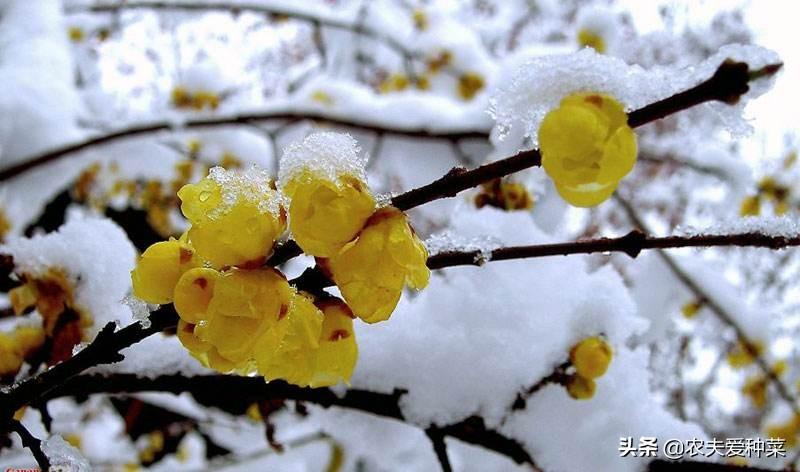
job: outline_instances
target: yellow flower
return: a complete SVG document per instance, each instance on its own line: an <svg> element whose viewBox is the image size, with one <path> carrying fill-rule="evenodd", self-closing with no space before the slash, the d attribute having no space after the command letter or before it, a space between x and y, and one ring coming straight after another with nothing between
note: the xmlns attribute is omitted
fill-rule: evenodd
<svg viewBox="0 0 800 472"><path fill-rule="evenodd" d="M202 321L207 315L208 307L214 294L214 290L217 279L220 277L220 273L214 269L198 267L188 270L181 276L176 285L174 291L174 306L181 319L190 324L196 324Z"/></svg>
<svg viewBox="0 0 800 472"><path fill-rule="evenodd" d="M749 398L755 407L762 408L765 406L767 398L767 390L768 382L766 377L760 375L756 375L748 378L742 388L742 393Z"/></svg>
<svg viewBox="0 0 800 472"><path fill-rule="evenodd" d="M342 251L328 260L326 265L344 298L357 316L367 322L372 323L388 319L398 302L404 285L421 290L428 284L430 272L426 265L428 253L425 247L417 237L408 223L406 215L396 208L388 207L379 210L369 219L357 239L347 244Z"/></svg>
<svg viewBox="0 0 800 472"><path fill-rule="evenodd" d="M458 95L464 100L472 100L479 91L485 87L485 79L481 74L474 72L468 72L461 75L458 80Z"/></svg>
<svg viewBox="0 0 800 472"><path fill-rule="evenodd" d="M681 311L682 314L685 318L690 319L694 318L699 312L703 305L702 301L698 300L695 300L688 302L682 306Z"/></svg>
<svg viewBox="0 0 800 472"><path fill-rule="evenodd" d="M599 337L591 337L583 340L573 347L570 352L570 361L575 368L578 375L588 379L594 379L600 377L605 374L611 361L613 356L613 352L611 347L606 341Z"/></svg>
<svg viewBox="0 0 800 472"><path fill-rule="evenodd" d="M76 42L82 42L85 38L85 33L83 29L77 26L73 26L68 29L68 36L71 41Z"/></svg>
<svg viewBox="0 0 800 472"><path fill-rule="evenodd" d="M553 180L560 195L572 205L583 207L596 206L611 196L621 179L633 169L637 155L636 136L627 123L627 116L621 104L611 96L594 93L575 93L564 98L558 107L548 113L543 120L538 133L543 168Z"/></svg>
<svg viewBox="0 0 800 472"><path fill-rule="evenodd" d="M18 373L25 359L37 352L43 345L45 341L45 332L41 327L25 326L19 326L10 333L0 332L0 377L13 376Z"/></svg>
<svg viewBox="0 0 800 472"><path fill-rule="evenodd" d="M752 364L757 356L764 352L764 343L757 341L748 346L740 342L736 343L728 354L727 359L730 366L735 369L739 369Z"/></svg>
<svg viewBox="0 0 800 472"><path fill-rule="evenodd" d="M247 363L254 357L254 346L261 335L277 324L282 314L286 312L291 296L291 289L282 274L271 268L253 270L243 270L235 269L219 274L213 285L213 293L205 315L191 317L199 320L194 329L194 333L198 338L214 347L218 356L239 368L245 368Z"/></svg>
<svg viewBox="0 0 800 472"><path fill-rule="evenodd" d="M149 303L165 304L172 301L174 289L179 279L184 272L191 268L198 266L200 262L191 246L184 242L173 239L156 243L147 248L140 258L135 268L131 273L134 294L139 298Z"/></svg>
<svg viewBox="0 0 800 472"><path fill-rule="evenodd" d="M314 370L310 385L314 387L331 386L336 384L341 380L349 383L359 354L353 327L353 318L355 317L350 309L341 299L331 298L316 303L324 316Z"/></svg>
<svg viewBox="0 0 800 472"><path fill-rule="evenodd" d="M268 380L281 379L301 387L310 385L314 376L316 355L322 330L323 314L313 303L310 295L297 293L293 297L290 305L283 315L273 327L262 335L255 346L255 358L259 373Z"/></svg>
<svg viewBox="0 0 800 472"><path fill-rule="evenodd" d="M793 448L797 443L797 439L800 432L800 416L795 415L785 423L768 425L765 429L765 436L768 438L779 438L785 440L787 448Z"/></svg>
<svg viewBox="0 0 800 472"><path fill-rule="evenodd" d="M427 15L424 10L420 9L415 9L412 13L412 17L415 28L419 30L426 30L429 24Z"/></svg>
<svg viewBox="0 0 800 472"><path fill-rule="evenodd" d="M285 216L279 204L277 194L268 175L255 169L226 171L218 167L211 170L210 175L197 183L186 185L177 193L182 202L181 210L192 225L188 232L188 238L201 257L217 268L228 266L257 267L271 254L275 241L285 230Z"/></svg>
<svg viewBox="0 0 800 472"><path fill-rule="evenodd" d="M387 93L405 90L409 85L410 81L407 75L403 73L394 73L383 80L378 86L378 91L381 93Z"/></svg>
<svg viewBox="0 0 800 472"><path fill-rule="evenodd" d="M295 240L306 254L322 257L328 257L334 255L346 244L355 238L375 209L375 201L365 183L355 176L347 175L340 175L335 182L317 172L306 169L295 174L283 188L284 194L292 200L289 206L289 226Z"/></svg>
<svg viewBox="0 0 800 472"><path fill-rule="evenodd" d="M596 384L594 380L577 375L576 375L569 378L566 386L568 394L574 399L581 400L591 399L594 395L596 390Z"/></svg>
<svg viewBox="0 0 800 472"><path fill-rule="evenodd" d="M747 216L757 216L761 213L760 202L760 195L753 195L745 198L742 202L740 208L740 216L744 217Z"/></svg>
<svg viewBox="0 0 800 472"><path fill-rule="evenodd" d="M581 47L591 47L597 52L601 54L607 50L605 39L597 32L587 28L582 28L578 33L577 38L578 42Z"/></svg>

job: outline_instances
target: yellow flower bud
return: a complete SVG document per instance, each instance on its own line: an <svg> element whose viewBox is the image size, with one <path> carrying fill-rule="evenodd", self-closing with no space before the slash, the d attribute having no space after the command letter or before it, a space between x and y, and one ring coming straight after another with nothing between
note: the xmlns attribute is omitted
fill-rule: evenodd
<svg viewBox="0 0 800 472"><path fill-rule="evenodd" d="M21 354L17 349L16 343L13 337L5 333L0 332L0 377L16 375L23 363L23 358Z"/></svg>
<svg viewBox="0 0 800 472"><path fill-rule="evenodd" d="M479 91L485 87L485 80L483 76L476 72L467 72L460 76L458 82L458 95L464 100L472 100Z"/></svg>
<svg viewBox="0 0 800 472"><path fill-rule="evenodd" d="M194 334L195 325L186 322L182 319L178 320L177 332L177 336L180 341L187 350L194 355L199 358L205 363L205 353L211 348L210 344L203 341Z"/></svg>
<svg viewBox="0 0 800 472"><path fill-rule="evenodd" d="M742 388L742 393L749 398L755 407L762 408L765 406L767 397L767 378L761 375L757 375L748 378Z"/></svg>
<svg viewBox="0 0 800 472"><path fill-rule="evenodd" d="M209 305L214 294L214 289L216 281L221 275L214 269L197 267L186 271L181 277L175 287L174 294L174 306L181 319L187 323L196 324L206 318Z"/></svg>
<svg viewBox="0 0 800 472"><path fill-rule="evenodd" d="M740 216L744 217L747 216L757 216L761 213L760 204L760 197L756 195L745 197L742 201L740 208Z"/></svg>
<svg viewBox="0 0 800 472"><path fill-rule="evenodd" d="M182 201L181 210L193 225L188 232L188 237L200 256L218 268L228 266L257 267L271 254L275 241L285 231L285 217L270 179L266 174L255 169L226 171L221 168L213 168L208 177L195 184L187 184L177 193Z"/></svg>
<svg viewBox="0 0 800 472"><path fill-rule="evenodd" d="M332 298L316 303L324 316L313 376L310 382L311 387L333 386L341 380L349 383L358 357L358 349L353 328L353 318L355 317L349 307L340 299Z"/></svg>
<svg viewBox="0 0 800 472"><path fill-rule="evenodd" d="M699 300L694 300L687 303L682 306L681 311L682 314L685 318L690 319L694 318L698 313L704 304Z"/></svg>
<svg viewBox="0 0 800 472"><path fill-rule="evenodd" d="M386 78L379 84L378 89L380 93L387 93L405 90L409 85L409 79L407 75L403 73L394 73Z"/></svg>
<svg viewBox="0 0 800 472"><path fill-rule="evenodd" d="M19 326L9 333L0 332L0 377L12 376L18 373L25 359L39 351L45 342L45 332L41 327L35 326Z"/></svg>
<svg viewBox="0 0 800 472"><path fill-rule="evenodd" d="M412 230L404 213L392 206L377 211L367 222L357 239L345 246L342 251L328 260L327 265L332 277L347 303L358 317L369 323L377 322L388 319L399 301L404 285L419 289L424 288L428 283L430 272L426 265L428 254L425 247Z"/></svg>
<svg viewBox="0 0 800 472"><path fill-rule="evenodd" d="M134 294L139 298L150 303L164 304L172 301L174 289L180 277L186 270L198 266L200 262L191 246L183 242L173 239L156 243L147 248L140 258L135 268L131 273Z"/></svg>
<svg viewBox="0 0 800 472"><path fill-rule="evenodd" d="M284 188L284 194L292 200L289 206L289 226L295 240L305 253L320 257L329 257L340 251L343 246L355 238L375 209L375 201L365 183L355 176L340 175L335 183L324 176L309 170L304 170L294 175Z"/></svg>
<svg viewBox="0 0 800 472"><path fill-rule="evenodd" d="M291 295L291 289L283 275L271 268L254 270L243 270L235 269L221 274L214 283L213 295L208 306L208 312L205 318L198 322L194 332L202 340L211 344L220 356L239 366L253 358L253 349L259 337L269 329L276 325L282 313L286 311Z"/></svg>
<svg viewBox="0 0 800 472"><path fill-rule="evenodd" d="M581 47L591 47L597 52L601 54L605 52L607 48L604 38L597 32L587 28L583 28L578 33L577 38L578 42Z"/></svg>
<svg viewBox="0 0 800 472"><path fill-rule="evenodd" d="M579 375L576 375L569 378L566 387L568 393L573 399L582 400L590 399L594 396L596 389L596 384L594 380L583 377Z"/></svg>
<svg viewBox="0 0 800 472"><path fill-rule="evenodd" d="M591 337L583 340L573 347L570 352L570 361L575 368L578 375L590 379L594 379L603 376L608 368L613 356L613 352L611 347L606 341L599 337Z"/></svg>
<svg viewBox="0 0 800 472"><path fill-rule="evenodd" d="M728 354L727 359L728 363L732 368L737 369L747 366L753 363L755 359L755 356L760 355L764 350L764 346L762 342L755 341L751 346L747 346L741 342L736 343Z"/></svg>
<svg viewBox="0 0 800 472"><path fill-rule="evenodd" d="M255 347L255 359L259 373L268 380L281 379L298 386L307 386L311 384L315 368L316 352L319 347L319 342L324 317L321 311L313 304L310 295L299 293L293 296L291 303L276 325L262 335Z"/></svg>
<svg viewBox="0 0 800 472"><path fill-rule="evenodd" d="M621 103L608 95L593 93L575 93L564 98L558 107L550 111L545 117L539 129L538 136L544 171L552 178L559 193L566 201L575 206L586 207L596 206L611 196L621 179L631 171L636 161L637 153L636 136L627 123L627 116Z"/></svg>
<svg viewBox="0 0 800 472"><path fill-rule="evenodd" d="M800 417L799 418L796 414L785 423L768 425L765 429L765 436L768 438L775 438L784 439L787 448L792 449L797 443L798 436L800 433Z"/></svg>

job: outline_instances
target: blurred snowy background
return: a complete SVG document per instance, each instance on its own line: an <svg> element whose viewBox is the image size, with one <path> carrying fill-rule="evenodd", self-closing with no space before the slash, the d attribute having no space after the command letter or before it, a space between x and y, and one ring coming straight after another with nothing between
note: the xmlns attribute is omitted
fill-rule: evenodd
<svg viewBox="0 0 800 472"><path fill-rule="evenodd" d="M570 241L582 237L619 236L642 224L655 234L756 229L795 235L799 206L797 150L798 57L794 5L789 2L477 0L330 0L168 1L0 0L0 243L0 254L13 254L17 271L32 275L60 268L88 320L72 334L52 336L62 355L90 339L108 319L126 325L141 316L141 307L127 297L135 251L186 229L174 192L218 164L228 168L255 164L276 172L282 148L318 129L352 133L369 159L369 184L380 193L397 193L432 181L458 165L472 167L534 145L521 126L574 82L604 80L632 109L706 79L725 56L758 63L773 57L761 49L725 45L755 44L775 51L786 65L772 87L755 88L740 106L704 105L639 129L639 162L613 199L590 211L567 206L540 169L527 170L501 182L412 210L414 229L436 249ZM353 411L288 401L264 406L256 402L224 408L185 394L81 395L50 400L46 419L38 407L19 412L24 425L75 464L91 464L97 470L436 470L438 463L423 428L480 416L489 427L521 442L543 471L644 470L648 459L618 458L619 437L712 438L781 436L787 440L788 457L747 461L769 468L798 462L800 374L800 259L794 250L718 249L646 253L633 260L624 255L577 256L498 263L439 271L423 294L405 296L390 323L357 330L361 355L352 386L379 392L408 391L399 402L408 424ZM558 385L547 385L515 407L519 395L557 369L577 341L600 332L614 345L615 357L593 400L576 402ZM97 369L95 374L210 375L166 333L128 349L125 362ZM448 439L455 470L531 470L495 453ZM594 52L555 60L548 68L530 66L532 57L575 53L585 47L641 68L592 78L581 64L605 64ZM38 310L13 317L7 297L0 295L1 331L43 322ZM12 434L0 454L0 466L31 467L33 458ZM741 336L762 347L759 363L741 353ZM6 384L28 375L38 366L28 363L20 372L3 372ZM296 276L313 260L292 260L284 272ZM272 429L285 452L278 452L265 438ZM61 359L52 344L39 364ZM39 241L22 237L53 232Z"/></svg>

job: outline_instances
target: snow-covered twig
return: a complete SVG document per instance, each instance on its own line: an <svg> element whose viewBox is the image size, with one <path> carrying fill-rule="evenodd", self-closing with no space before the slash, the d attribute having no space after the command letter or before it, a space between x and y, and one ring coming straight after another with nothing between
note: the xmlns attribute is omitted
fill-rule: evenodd
<svg viewBox="0 0 800 472"><path fill-rule="evenodd" d="M796 414L800 416L800 407L790 388L781 380L760 353L755 341L751 339L745 331L736 321L733 315L728 312L715 298L711 293L703 288L692 276L683 269L671 255L663 251L664 247L656 247L657 253L672 272L688 289L694 293L696 299L702 300L705 305L726 325L733 329L739 342L748 353L755 360L756 364L768 378L771 384L775 386L778 393L789 405ZM614 199L622 206L631 222L639 228L646 230L647 226L630 203L617 194ZM788 238L781 236L771 236L756 233L756 238L766 238L762 242L769 243L771 239L778 238L797 246L797 238ZM752 233L748 235L727 235L746 243Z"/></svg>
<svg viewBox="0 0 800 472"><path fill-rule="evenodd" d="M773 64L752 72L746 63L729 61L722 63L712 77L694 87L629 113L628 122L631 127L638 127L669 115L708 101L722 101L726 103L735 103L741 95L749 90L749 81L774 74L781 68L783 64ZM460 192L476 186L482 183L532 167L541 166L541 155L537 149L520 152L513 156L484 165L468 171L462 168L454 168L444 176L431 183L396 196L392 200L393 205L402 210L407 210L431 201L454 196Z"/></svg>
<svg viewBox="0 0 800 472"><path fill-rule="evenodd" d="M149 327L144 327L139 321L115 332L115 323L110 323L101 330L90 344L67 360L45 371L21 381L7 390L0 393L0 421L8 420L20 407L35 402L71 378L94 366L118 362L124 359L120 351L152 335L177 324L177 315L171 305L165 305L151 314Z"/></svg>
<svg viewBox="0 0 800 472"><path fill-rule="evenodd" d="M335 117L324 113L311 111L297 112L282 110L276 111L244 114L215 118L198 118L181 123L178 129L194 129L236 125L251 125L256 122L271 120L288 120L293 121L312 120L350 128L356 128L377 133L401 135L414 138L425 138L457 141L463 139L488 139L488 132L478 130L434 131L422 128L394 127L378 125L356 117L347 118ZM175 123L165 121L134 126L61 147L21 161L13 165L0 170L0 182L8 180L39 166L53 162L74 153L96 146L136 136L160 132L177 130Z"/></svg>
<svg viewBox="0 0 800 472"><path fill-rule="evenodd" d="M357 34L368 37L383 43L403 57L415 57L419 54L409 49L401 42L384 33L361 22L354 22L332 15L325 16L306 10L294 8L289 8L285 5L269 5L264 3L244 2L204 2L134 1L117 1L113 2L97 2L89 6L67 9L68 14L82 11L97 12L112 12L137 9L144 10L201 11L227 11L235 13L245 11L287 17L303 21L307 21L317 26L323 26L332 28L349 30Z"/></svg>
<svg viewBox="0 0 800 472"><path fill-rule="evenodd" d="M91 375L84 374L73 378L49 392L46 398L50 398L97 393L130 393L151 391L177 393L189 392L202 404L219 406L231 401L239 405L243 401L263 401L273 399L288 399L316 404L327 408L333 406L357 410L406 422L400 406L400 401L405 392L397 391L391 394L351 389L340 395L327 388L310 389L296 386L280 381L264 382L262 378L221 375L208 375L189 377L178 375L168 375L151 378L139 377L133 374ZM531 455L517 442L487 427L482 419L476 415L456 423L437 427L438 434L452 437L471 444L492 450L522 464L527 464L536 467Z"/></svg>
<svg viewBox="0 0 800 472"><path fill-rule="evenodd" d="M623 252L634 258L643 250L694 247L736 246L741 247L759 247L778 249L800 245L800 234L791 237L750 232L730 234L705 234L686 236L651 237L638 230L634 230L624 236L616 238L602 238L562 243L505 247L494 249L485 254L481 250L441 252L428 258L428 268L435 269L464 265L478 265L490 261L545 257L559 255Z"/></svg>

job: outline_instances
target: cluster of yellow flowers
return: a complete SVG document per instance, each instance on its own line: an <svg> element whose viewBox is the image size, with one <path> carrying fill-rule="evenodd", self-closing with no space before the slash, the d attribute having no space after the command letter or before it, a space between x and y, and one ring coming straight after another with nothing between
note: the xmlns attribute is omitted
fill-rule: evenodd
<svg viewBox="0 0 800 472"><path fill-rule="evenodd" d="M268 379L283 379L299 386L327 386L350 380L358 354L352 320L356 317L371 323L387 319L395 308L405 285L421 289L428 283L427 252L411 228L404 213L392 207L379 208L362 175L358 171L326 172L311 160L285 165L293 169L281 183L280 192L267 174L254 168L242 171L227 171L216 167L201 182L186 185L178 192L183 213L192 225L181 238L152 244L143 254L132 274L134 294L149 303L173 303L180 317L177 335L185 347L202 363L221 372L258 373ZM294 238L305 253L313 256L338 287L344 300L322 293L311 294L295 289L277 269L263 265L288 226ZM356 148L353 140L347 136L337 135L333 142ZM294 154L290 147L285 156ZM306 139L320 139L317 134Z"/></svg>
<svg viewBox="0 0 800 472"><path fill-rule="evenodd" d="M474 200L476 207L481 208L488 205L508 211L519 210L530 210L534 204L533 198L524 184L504 179L495 179L480 185L479 191Z"/></svg>
<svg viewBox="0 0 800 472"><path fill-rule="evenodd" d="M790 187L779 183L772 177L767 176L759 181L756 194L745 197L740 206L740 216L760 216L763 203L771 203L773 206L773 213L778 216L786 214L790 208L792 195Z"/></svg>
<svg viewBox="0 0 800 472"><path fill-rule="evenodd" d="M220 96L215 92L203 90L192 92L181 86L175 86L171 92L171 100L173 105L178 108L191 108L199 111L207 108L211 110L216 110L220 103Z"/></svg>
<svg viewBox="0 0 800 472"><path fill-rule="evenodd" d="M605 374L613 357L613 349L603 338L595 336L584 339L573 347L570 352L570 362L575 369L575 373L568 378L566 386L567 391L571 397L580 400L593 398L596 388L595 379Z"/></svg>
<svg viewBox="0 0 800 472"><path fill-rule="evenodd" d="M544 170L552 178L559 193L565 200L575 206L586 207L595 206L608 199L617 187L620 180L631 171L636 161L637 153L636 136L628 124L623 105L611 96L597 93L575 93L564 98L558 107L550 111L543 120L538 132L538 137Z"/></svg>

